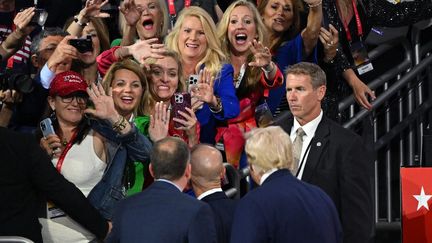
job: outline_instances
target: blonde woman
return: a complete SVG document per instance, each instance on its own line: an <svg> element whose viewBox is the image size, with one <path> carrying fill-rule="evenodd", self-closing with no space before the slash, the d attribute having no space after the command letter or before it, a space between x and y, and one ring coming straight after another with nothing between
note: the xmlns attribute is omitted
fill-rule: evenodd
<svg viewBox="0 0 432 243"><path fill-rule="evenodd" d="M236 94L240 102L241 114L237 117L229 120L227 126L218 127L218 132L215 140L223 139L227 161L237 167L242 167L246 166L246 158L243 153L244 147L244 142L243 133L247 132L256 127L255 114L255 110L261 99L266 99L268 95L268 89L281 86L283 82L283 75L276 65L271 59L272 57L264 37L266 33L266 29L255 6L251 2L243 0L239 0L230 5L225 12L218 27L218 38L221 40L223 52L228 54L230 61L234 68L234 82L236 90Z"/></svg>
<svg viewBox="0 0 432 243"><path fill-rule="evenodd" d="M313 54L319 37L323 11L322 12L321 0L303 0L309 7L309 11L305 28L301 30L300 15L299 11L302 4L296 0L261 0L258 5L257 8L268 31L268 38L271 42L269 47L274 57L273 59L282 71L288 66L303 61L315 61ZM285 97L285 90L284 85L280 88L271 90L267 101L272 112L276 113L277 107L281 111L289 109Z"/></svg>
<svg viewBox="0 0 432 243"><path fill-rule="evenodd" d="M200 141L206 143L215 144L216 126L217 121L222 122L235 117L239 114L239 103L235 93L233 82L233 67L226 63L226 57L222 51L216 35L216 28L214 23L210 16L202 9L198 7L190 7L182 11L174 27L165 40L168 48L173 50L179 54L183 68L182 78L187 78L191 75L202 74L202 70L205 66L206 75L201 75L198 92L194 92L194 96L198 101L194 107L199 107L202 102L202 108L196 110L196 115L201 125Z"/></svg>

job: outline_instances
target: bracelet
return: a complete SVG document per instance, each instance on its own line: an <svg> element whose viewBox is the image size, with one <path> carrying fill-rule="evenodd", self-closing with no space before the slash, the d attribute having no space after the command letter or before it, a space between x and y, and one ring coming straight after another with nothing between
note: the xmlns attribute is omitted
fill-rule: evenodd
<svg viewBox="0 0 432 243"><path fill-rule="evenodd" d="M312 4L308 4L309 9L310 8L314 8L320 6L322 4L322 0L319 0L319 2Z"/></svg>
<svg viewBox="0 0 432 243"><path fill-rule="evenodd" d="M125 129L126 125L126 119L122 116L120 116L119 120L112 125L113 130L119 133L120 132L124 129Z"/></svg>
<svg viewBox="0 0 432 243"><path fill-rule="evenodd" d="M217 113L221 112L223 108L222 105L221 98L217 96L216 97L217 103L216 107L213 107L209 106L211 112L213 113Z"/></svg>
<svg viewBox="0 0 432 243"><path fill-rule="evenodd" d="M78 16L79 15L75 15L74 18L74 22L79 25L79 26L83 28L87 26L88 26L88 24L89 22L84 23L84 22L79 21Z"/></svg>
<svg viewBox="0 0 432 243"><path fill-rule="evenodd" d="M261 69L265 74L269 74L270 73L274 70L274 65L273 67L272 62L271 62L267 65L268 66L266 67L270 66L270 70L268 70L268 67L267 69L263 67L261 67Z"/></svg>

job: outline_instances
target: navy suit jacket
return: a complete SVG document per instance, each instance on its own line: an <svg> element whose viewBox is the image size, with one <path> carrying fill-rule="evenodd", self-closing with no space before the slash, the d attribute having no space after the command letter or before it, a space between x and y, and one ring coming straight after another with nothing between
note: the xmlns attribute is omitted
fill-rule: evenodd
<svg viewBox="0 0 432 243"><path fill-rule="evenodd" d="M232 223L237 203L237 201L232 199L228 198L224 192L216 192L205 197L201 199L203 201L209 204L213 212L215 218L215 222L218 241L220 243L228 243L230 239Z"/></svg>
<svg viewBox="0 0 432 243"><path fill-rule="evenodd" d="M372 242L374 233L373 200L373 154L366 149L361 139L358 135L323 116L323 117L316 130L315 135L311 142L311 147L306 162L303 174L301 180L317 186L324 190L332 199L339 213L342 224L344 235L344 243L361 243ZM276 125L280 125L289 135L293 124L293 117L283 120L279 120Z"/></svg>
<svg viewBox="0 0 432 243"><path fill-rule="evenodd" d="M201 243L204 242L216 242L215 226L212 213L210 207L206 204L194 198L179 191L175 186L163 181L156 181L142 192L124 200L120 203L114 215L113 222L113 230L106 242L125 242L129 243L138 242L149 242L153 243L164 242L168 243L177 242Z"/></svg>
<svg viewBox="0 0 432 243"><path fill-rule="evenodd" d="M286 168L275 172L268 177L261 186L248 193L240 201L237 207L233 223L231 238L231 243L276 242L284 243L288 242L305 243L335 243L342 242L342 232L337 212L333 203L326 193L317 187L298 180Z"/></svg>

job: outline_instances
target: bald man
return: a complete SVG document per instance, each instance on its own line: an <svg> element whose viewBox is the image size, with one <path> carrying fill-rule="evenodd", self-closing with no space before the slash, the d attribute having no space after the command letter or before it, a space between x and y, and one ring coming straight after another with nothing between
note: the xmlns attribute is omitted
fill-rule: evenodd
<svg viewBox="0 0 432 243"><path fill-rule="evenodd" d="M228 198L221 188L221 180L225 175L225 170L221 153L217 149L210 145L203 144L199 144L192 149L191 156L191 185L198 199L209 204L214 214L217 234L218 242L229 242L233 217L237 202L234 200Z"/></svg>

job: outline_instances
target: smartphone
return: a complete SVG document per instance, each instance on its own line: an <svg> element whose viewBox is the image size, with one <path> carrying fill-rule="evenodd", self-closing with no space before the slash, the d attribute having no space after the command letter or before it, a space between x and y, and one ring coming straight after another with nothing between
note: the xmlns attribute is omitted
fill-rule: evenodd
<svg viewBox="0 0 432 243"><path fill-rule="evenodd" d="M272 124L273 122L273 117L269 107L268 108L268 104L266 102L262 104L257 106L255 110L255 119L257 126L261 128L266 127Z"/></svg>
<svg viewBox="0 0 432 243"><path fill-rule="evenodd" d="M181 111L185 113L188 114L188 111L185 109L186 107L191 108L191 96L189 93L183 92L176 92L178 93L174 93L174 94L171 98L172 116L173 118L184 119L184 117L177 112ZM177 128L183 126L181 123L175 122L173 126Z"/></svg>
<svg viewBox="0 0 432 243"><path fill-rule="evenodd" d="M75 47L80 53L91 52L93 51L92 38L89 34L86 38L82 38L72 39L69 40L69 44Z"/></svg>
<svg viewBox="0 0 432 243"><path fill-rule="evenodd" d="M50 135L53 134L55 134L55 131L52 125L52 122L50 118L46 118L40 122L40 126L42 133L45 138Z"/></svg>
<svg viewBox="0 0 432 243"><path fill-rule="evenodd" d="M35 14L33 16L29 24L31 25L35 25L44 26L44 25L46 21L48 16L48 12L44 9L36 8L34 11Z"/></svg>
<svg viewBox="0 0 432 243"><path fill-rule="evenodd" d="M192 74L194 75L190 75L187 81L187 87L188 93L191 93L191 90L198 84L199 76L200 75Z"/></svg>

